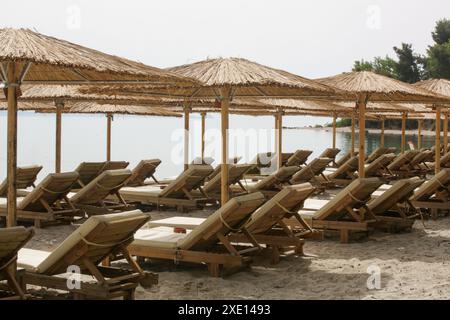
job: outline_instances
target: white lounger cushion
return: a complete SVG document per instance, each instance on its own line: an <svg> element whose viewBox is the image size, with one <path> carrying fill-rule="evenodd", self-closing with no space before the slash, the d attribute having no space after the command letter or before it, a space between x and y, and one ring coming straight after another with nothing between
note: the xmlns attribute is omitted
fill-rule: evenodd
<svg viewBox="0 0 450 320"><path fill-rule="evenodd" d="M159 197L163 190L160 186L156 185L145 185L147 186L131 187L124 187L120 189L119 193L122 195L133 195L146 196Z"/></svg>
<svg viewBox="0 0 450 320"><path fill-rule="evenodd" d="M187 236L187 234L179 233L174 233L173 228L167 227L158 227L144 230L142 229L137 231L135 235L135 239L133 245L145 246L159 248L172 249L176 249L179 247L179 243Z"/></svg>
<svg viewBox="0 0 450 320"><path fill-rule="evenodd" d="M101 222L112 222L117 220L130 219L145 216L149 216L136 209L135 211L124 212L115 214L92 216L67 238L52 252L45 257L40 251L33 250L33 252L29 251L21 251L24 250L30 250L28 249L23 249L19 251L18 258L18 266L34 272L43 274L59 261L71 250L94 230Z"/></svg>
<svg viewBox="0 0 450 320"><path fill-rule="evenodd" d="M203 223L206 219L206 218L181 217L170 217L172 218L163 219L149 222L148 226L152 228L161 227L180 228L189 229L193 229Z"/></svg>

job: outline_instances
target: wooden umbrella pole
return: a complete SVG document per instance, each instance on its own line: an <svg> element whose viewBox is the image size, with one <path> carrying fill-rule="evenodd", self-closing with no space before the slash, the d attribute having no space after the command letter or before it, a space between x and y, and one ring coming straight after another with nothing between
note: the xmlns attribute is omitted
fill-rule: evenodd
<svg viewBox="0 0 450 320"><path fill-rule="evenodd" d="M361 178L365 178L365 129L366 131L365 124L365 115L367 100L367 95L365 94L361 94L358 99L359 119L359 177Z"/></svg>
<svg viewBox="0 0 450 320"><path fill-rule="evenodd" d="M435 132L436 137L436 141L435 160L435 173L437 174L441 171L440 165L441 151L440 153L441 145L441 141L440 137L441 133L441 108L437 106L436 111L436 134Z"/></svg>
<svg viewBox="0 0 450 320"><path fill-rule="evenodd" d="M106 157L107 161L111 161L112 142L112 127L113 115L109 113L106 115L107 119L107 144Z"/></svg>
<svg viewBox="0 0 450 320"><path fill-rule="evenodd" d="M419 119L418 122L418 150L421 150L422 148L422 127L423 123L422 119Z"/></svg>
<svg viewBox="0 0 450 320"><path fill-rule="evenodd" d="M337 117L335 114L333 117L333 141L332 148L334 149L336 148L337 140L337 135L336 137L337 133L336 131L337 129Z"/></svg>
<svg viewBox="0 0 450 320"><path fill-rule="evenodd" d="M402 131L401 148L401 152L402 154L406 152L406 128L407 114L405 111L402 115Z"/></svg>
<svg viewBox="0 0 450 320"><path fill-rule="evenodd" d="M228 140L229 118L229 111L231 88L229 87L221 88L221 125L222 147L221 172L221 204L224 205L228 202L229 198L229 188L228 183L229 179L228 162Z"/></svg>
<svg viewBox="0 0 450 320"><path fill-rule="evenodd" d="M380 146L383 147L385 146L385 120L386 119L382 118L381 123L381 133L380 142Z"/></svg>
<svg viewBox="0 0 450 320"><path fill-rule="evenodd" d="M8 103L7 122L7 184L8 188L7 195L7 212L6 227L12 227L16 225L17 194L16 172L17 166L17 91L18 81L17 72L18 65L15 63L8 63L7 70L7 99Z"/></svg>
<svg viewBox="0 0 450 320"><path fill-rule="evenodd" d="M351 123L352 121L351 128L351 156L354 157L355 155L355 134L356 136L355 129L355 123L356 121L355 116L355 112L352 112L352 116Z"/></svg>
<svg viewBox="0 0 450 320"><path fill-rule="evenodd" d="M206 125L206 112L202 112L201 115L201 155L202 163L204 163L205 155L205 143Z"/></svg>
<svg viewBox="0 0 450 320"><path fill-rule="evenodd" d="M190 136L189 138L190 132L190 107L189 105L185 103L184 108L184 171L188 170L189 166L189 144Z"/></svg>
<svg viewBox="0 0 450 320"><path fill-rule="evenodd" d="M282 168L283 162L283 126L283 115L281 110L279 110L277 116L277 152L277 159L278 169Z"/></svg>
<svg viewBox="0 0 450 320"><path fill-rule="evenodd" d="M64 103L60 101L59 101L55 103L56 109L56 127L55 148L55 173L61 173L61 166L62 144L62 111L64 107Z"/></svg>
<svg viewBox="0 0 450 320"><path fill-rule="evenodd" d="M448 114L446 111L444 114L444 126L443 143L443 149L445 155L448 151L448 128L449 130L448 121Z"/></svg>

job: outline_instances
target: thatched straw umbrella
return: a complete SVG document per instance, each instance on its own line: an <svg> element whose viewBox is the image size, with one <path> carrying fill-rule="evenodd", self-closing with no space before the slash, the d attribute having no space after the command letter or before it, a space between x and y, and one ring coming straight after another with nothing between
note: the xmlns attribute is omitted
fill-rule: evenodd
<svg viewBox="0 0 450 320"><path fill-rule="evenodd" d="M433 106L435 110L436 114L436 165L435 170L437 174L441 169L439 160L441 156L440 149L441 151L441 117L442 111L444 114L444 152L447 153L448 149L448 115L449 113L447 109L449 105L435 104ZM431 80L422 81L413 85L416 87L428 90L437 94L450 98L450 81L445 79L429 79Z"/></svg>
<svg viewBox="0 0 450 320"><path fill-rule="evenodd" d="M17 98L20 94L20 86L27 83L32 84L82 84L137 83L162 84L196 85L198 83L165 71L132 61L103 53L25 29L0 29L0 75L8 101L7 170L8 190L7 213L7 226L14 226L16 218L16 194L17 140Z"/></svg>
<svg viewBox="0 0 450 320"><path fill-rule="evenodd" d="M229 200L228 179L228 138L229 106L232 99L242 97L264 98L277 97L287 98L312 97L324 98L337 95L337 90L308 79L280 70L275 69L240 58L212 59L168 69L170 71L183 76L193 78L201 82L205 85L196 91L191 91L190 95L186 93L185 97L201 96L218 98L221 103L222 147L222 178L221 199L222 205ZM282 154L278 152L278 162L281 163Z"/></svg>
<svg viewBox="0 0 450 320"><path fill-rule="evenodd" d="M317 80L324 84L336 87L346 92L354 94L356 102L356 106L359 112L359 129L360 133L359 150L359 176L364 178L365 162L365 119L366 107L368 102L394 102L417 103L422 103L445 102L447 98L436 95L426 90L412 86L403 82L370 72L364 71L362 72L354 72L346 73Z"/></svg>

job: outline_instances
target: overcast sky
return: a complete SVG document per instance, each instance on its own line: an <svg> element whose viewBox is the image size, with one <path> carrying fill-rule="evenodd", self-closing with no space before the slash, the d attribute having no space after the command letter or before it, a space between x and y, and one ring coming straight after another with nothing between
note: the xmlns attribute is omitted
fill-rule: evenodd
<svg viewBox="0 0 450 320"><path fill-rule="evenodd" d="M167 67L197 61L208 57L227 56L243 57L271 66L280 68L311 78L336 74L351 69L354 60L362 58L369 59L381 55L392 54L392 47L403 42L412 43L418 52L424 52L431 41L431 33L436 21L450 12L450 0L339 0L296 1L292 0L239 0L218 1L212 0L154 0L150 1L134 0L15 0L2 3L0 14L0 25L4 27L26 27L35 29L40 32L110 53L137 60L158 67Z"/></svg>

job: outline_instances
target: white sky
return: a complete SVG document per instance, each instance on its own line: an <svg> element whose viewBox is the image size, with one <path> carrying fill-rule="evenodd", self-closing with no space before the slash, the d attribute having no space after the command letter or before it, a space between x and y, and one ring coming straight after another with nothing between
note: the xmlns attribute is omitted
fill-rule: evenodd
<svg viewBox="0 0 450 320"><path fill-rule="evenodd" d="M267 0L227 1L203 0L156 0L152 1L132 0L123 1L115 0L15 0L2 3L0 14L0 26L5 27L30 27L42 33L61 38L106 52L141 61L147 64L159 67L165 67L188 63L208 57L227 56L244 57L271 66L280 68L311 78L333 75L351 69L354 60L362 58L370 59L379 55L392 54L392 47L402 42L411 42L419 52L425 52L427 46L432 42L430 34L436 21L450 12L450 0L370 0L321 0L311 1Z"/></svg>

